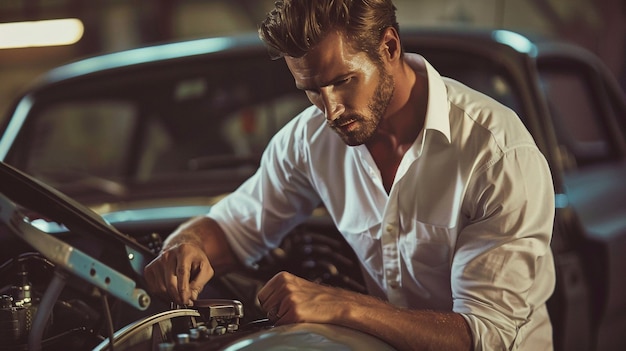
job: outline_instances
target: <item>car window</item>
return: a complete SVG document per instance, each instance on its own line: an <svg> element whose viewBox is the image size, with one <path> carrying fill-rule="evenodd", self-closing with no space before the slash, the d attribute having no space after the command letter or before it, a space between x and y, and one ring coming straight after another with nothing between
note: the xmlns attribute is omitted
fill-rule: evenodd
<svg viewBox="0 0 626 351"><path fill-rule="evenodd" d="M214 100L240 93L247 87L233 85L225 88L212 97L204 96L188 100L184 98L176 101L166 109L154 112L147 116L139 168L137 174L139 179L146 180L150 178L204 170L233 168L256 165L265 147L273 135L292 118L310 104L305 95L299 92L280 94L262 101L257 102L242 96L241 103L223 111L216 111ZM181 82L181 84L190 84L190 82Z"/></svg>
<svg viewBox="0 0 626 351"><path fill-rule="evenodd" d="M616 117L608 115L615 112L608 107L606 98L602 97L601 91L604 87L597 79L598 75L592 75L588 68L580 64L569 64L563 62L559 64L548 64L540 65L540 77L561 148L569 155L570 167L582 167L614 158L616 154L612 144L607 121Z"/></svg>
<svg viewBox="0 0 626 351"><path fill-rule="evenodd" d="M99 100L87 102L79 101L62 103L43 110L39 116L36 123L32 124L31 135L32 140L25 158L29 172L44 179L62 177L66 179L92 174L107 178L121 173L123 169L125 160L123 156L132 139L131 134L138 118L136 107L128 102L111 100Z"/></svg>
<svg viewBox="0 0 626 351"><path fill-rule="evenodd" d="M234 170L242 166L255 166L271 137L287 122L310 104L305 94L296 89L292 78L283 61L271 61L264 52L257 56L240 55L234 59L219 59L191 64L168 64L161 67L150 66L124 74L96 77L78 85L52 91L39 100L28 119L27 131L12 152L14 163L20 164L29 173L42 178L54 185L87 176L123 181L145 182L164 177L170 178L193 172L217 170Z"/></svg>
<svg viewBox="0 0 626 351"><path fill-rule="evenodd" d="M246 60L242 62L217 62L210 67L203 67L196 72L180 75L167 82L161 82L157 102L154 98L143 99L144 125L141 129L141 150L138 161L137 178L141 180L190 172L220 169L235 169L241 166L255 166L271 137L288 121L310 104L305 94L297 90L283 62L274 62L263 56L253 60Z"/></svg>

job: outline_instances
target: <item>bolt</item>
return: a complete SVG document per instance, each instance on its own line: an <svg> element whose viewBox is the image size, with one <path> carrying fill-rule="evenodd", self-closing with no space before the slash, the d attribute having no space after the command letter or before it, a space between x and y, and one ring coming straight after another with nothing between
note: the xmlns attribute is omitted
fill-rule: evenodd
<svg viewBox="0 0 626 351"><path fill-rule="evenodd" d="M145 308L149 306L151 301L151 300L148 294L143 293L141 294L140 294L138 298L138 302L140 307Z"/></svg>

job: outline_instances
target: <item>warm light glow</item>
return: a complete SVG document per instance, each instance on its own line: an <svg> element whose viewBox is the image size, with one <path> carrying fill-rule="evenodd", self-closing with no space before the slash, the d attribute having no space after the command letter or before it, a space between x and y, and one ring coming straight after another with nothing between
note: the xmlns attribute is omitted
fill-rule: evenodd
<svg viewBox="0 0 626 351"><path fill-rule="evenodd" d="M75 43L82 37L84 30L83 24L79 19L62 19L22 22L6 23L0 23L0 49L50 46L70 45Z"/></svg>

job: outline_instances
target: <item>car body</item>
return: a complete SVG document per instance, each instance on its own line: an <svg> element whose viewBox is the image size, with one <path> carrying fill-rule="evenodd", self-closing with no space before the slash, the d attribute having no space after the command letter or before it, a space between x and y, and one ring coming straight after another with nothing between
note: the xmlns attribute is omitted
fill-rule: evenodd
<svg viewBox="0 0 626 351"><path fill-rule="evenodd" d="M99 214L122 235L111 235L103 241L123 242L127 236L154 254L158 251L163 239L185 219L209 212L212 205L254 173L265 145L280 127L310 103L296 88L283 60L272 61L255 34L165 44L92 57L53 69L27 90L4 119L0 131L0 161L47 184ZM421 53L442 75L456 79L493 97L516 111L550 164L555 185L556 213L552 247L557 265L557 288L549 303L556 350L623 350L626 346L626 283L619 268L626 267L626 178L626 101L615 79L597 57L576 46L504 30L471 30L450 28L406 30L401 33L405 51ZM263 317L254 304L257 287L278 270L287 270L319 282L365 292L358 266L351 251L321 207L309 220L293 230L282 245L258 263L258 270L233 274L216 283L219 289L244 302L252 319ZM69 229L51 230L71 243L78 242L99 260L113 264L103 250L94 250L94 234L84 239ZM1 231L0 260L10 260L17 246L26 253L28 246L14 244L17 238ZM36 209L46 217L62 223L73 215L46 212L52 207ZM156 311L161 305L140 313L127 313L120 324ZM119 267L141 285L141 273ZM0 189L0 194L11 193L6 182Z"/></svg>

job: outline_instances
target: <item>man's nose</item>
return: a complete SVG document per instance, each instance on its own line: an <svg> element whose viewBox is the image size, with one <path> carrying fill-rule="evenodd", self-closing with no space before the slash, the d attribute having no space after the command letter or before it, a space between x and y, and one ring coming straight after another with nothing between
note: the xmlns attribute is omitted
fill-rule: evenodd
<svg viewBox="0 0 626 351"><path fill-rule="evenodd" d="M321 94L323 102L325 116L328 121L332 121L336 119L340 116L345 112L345 107L339 100L336 94L333 93L329 86L327 89L322 89Z"/></svg>

